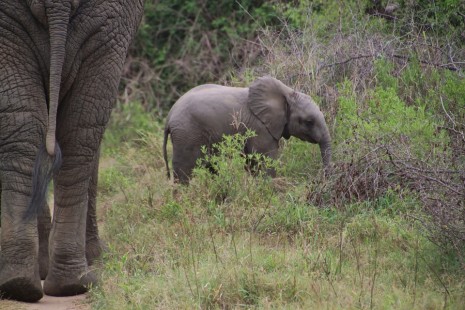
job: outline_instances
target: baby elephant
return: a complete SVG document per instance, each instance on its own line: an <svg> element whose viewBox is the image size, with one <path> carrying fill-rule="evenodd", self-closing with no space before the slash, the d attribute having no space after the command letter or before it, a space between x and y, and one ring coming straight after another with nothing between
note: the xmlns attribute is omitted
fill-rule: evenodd
<svg viewBox="0 0 465 310"><path fill-rule="evenodd" d="M182 96L173 106L168 115L164 132L163 152L169 178L170 177L166 148L169 133L173 144L173 157L172 162L175 180L184 183L188 183L197 159L202 156L201 146L205 145L208 149L215 143L219 142L224 134L231 135L238 133L244 133L248 128L256 133L255 137L248 139L244 148L245 153L257 152L275 159L278 153L279 141L281 137L288 139L293 136L305 141L319 144L325 170L329 165L331 157L330 135L323 114L309 96L295 91L276 79L268 76L259 78L248 88L229 87L212 84L207 84L195 87Z"/></svg>

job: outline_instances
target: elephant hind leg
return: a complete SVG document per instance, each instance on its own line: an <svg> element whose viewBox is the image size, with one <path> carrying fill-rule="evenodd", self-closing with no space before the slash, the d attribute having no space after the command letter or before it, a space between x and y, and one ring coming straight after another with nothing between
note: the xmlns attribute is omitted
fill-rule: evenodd
<svg viewBox="0 0 465 310"><path fill-rule="evenodd" d="M11 211L4 207L2 214L2 249L0 253L0 298L6 298L29 302L34 302L40 300L43 295L39 272L37 236L37 228L35 226L36 219L32 219L27 222L21 222L21 219L14 219L10 217ZM21 205L26 209L26 197L8 192L2 194L2 203L6 204L6 201L16 201L18 205L11 204L15 207Z"/></svg>
<svg viewBox="0 0 465 310"><path fill-rule="evenodd" d="M188 184L190 179L192 175L192 172L195 167L197 159L201 157L201 146L187 146L175 143L173 143L173 161L172 163L173 167L173 171L175 182L178 182L182 184Z"/></svg>
<svg viewBox="0 0 465 310"><path fill-rule="evenodd" d="M43 281L46 277L48 272L49 262L49 252L48 254L49 249L48 245L49 241L49 236L51 228L51 221L50 210L48 204L44 202L44 206L40 210L37 221L38 223L39 248L39 269L40 277Z"/></svg>
<svg viewBox="0 0 465 310"><path fill-rule="evenodd" d="M1 219L2 225L1 230L0 273L0 298L7 298L29 302L34 302L40 300L43 295L39 272L38 254L39 250L38 241L37 218L24 219L30 197L31 188L24 188L23 191L18 191L18 184L28 184L30 174L32 169L32 160L22 162L24 171L15 172L11 172L11 168L5 169L6 173L0 169L0 175L2 176ZM12 160L7 163L19 166L17 162Z"/></svg>
<svg viewBox="0 0 465 310"><path fill-rule="evenodd" d="M97 279L93 271L88 267L88 263L86 257L86 225L88 205L88 198L87 196L90 176L79 182L67 183L74 181L70 176L78 175L78 171L83 171L83 165L79 165L75 169L72 163L76 161L72 158L64 157L63 165L59 175L54 176L54 216L50 240L50 262L48 274L44 282L44 290L45 294L53 296L70 296L85 293L88 287L97 283Z"/></svg>
<svg viewBox="0 0 465 310"><path fill-rule="evenodd" d="M94 160L92 173L89 185L88 196L88 204L86 226L86 259L89 266L92 266L96 260L98 260L101 256L106 247L106 246L100 238L98 231L96 208L96 199L97 193L98 175L99 151L96 156Z"/></svg>
<svg viewBox="0 0 465 310"><path fill-rule="evenodd" d="M191 175L192 174L187 172L186 173L187 169L180 169L182 168L176 169L174 167L173 171L174 177L174 181L177 183L184 184L188 184L190 180Z"/></svg>

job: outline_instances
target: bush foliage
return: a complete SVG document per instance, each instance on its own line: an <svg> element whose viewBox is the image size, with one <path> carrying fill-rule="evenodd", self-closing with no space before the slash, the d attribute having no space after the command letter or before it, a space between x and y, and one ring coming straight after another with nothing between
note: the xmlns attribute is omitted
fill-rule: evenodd
<svg viewBox="0 0 465 310"><path fill-rule="evenodd" d="M231 68L240 68L244 64L254 59L258 51L256 39L257 33L261 28L270 25L277 25L278 21L273 4L267 1L259 0L233 1L223 0L219 1L175 0L150 0L145 2L145 16L135 41L128 68L128 77L146 77L145 82L144 92L152 87L157 96L147 97L141 93L131 89L139 99L143 99L148 108L169 108L182 93L199 84L221 80Z"/></svg>

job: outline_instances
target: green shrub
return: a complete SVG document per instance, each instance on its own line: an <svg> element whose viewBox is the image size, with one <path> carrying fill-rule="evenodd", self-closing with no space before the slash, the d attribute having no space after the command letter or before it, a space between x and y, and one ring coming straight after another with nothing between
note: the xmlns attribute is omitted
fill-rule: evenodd
<svg viewBox="0 0 465 310"><path fill-rule="evenodd" d="M461 77L457 74L452 72L446 71L444 74L442 92L444 95L443 102L445 111L452 112L458 122L463 124L463 120L465 119L465 78Z"/></svg>
<svg viewBox="0 0 465 310"><path fill-rule="evenodd" d="M306 182L314 176L319 174L322 169L322 161L319 146L314 144L291 137L292 138L286 141L281 141L282 146L279 160L282 164L278 166L278 177L286 177L296 179L298 183Z"/></svg>
<svg viewBox="0 0 465 310"><path fill-rule="evenodd" d="M373 145L382 145L407 146L415 157L424 157L428 154L434 153L435 148L442 151L448 144L449 140L446 131L438 129L441 125L424 106L407 106L398 96L394 87L380 88L370 91L367 102L361 105L353 95L341 95L338 116L339 127L337 129L337 138L340 142L347 140L353 143L367 143ZM347 81L341 88L350 89L352 85Z"/></svg>
<svg viewBox="0 0 465 310"><path fill-rule="evenodd" d="M375 60L374 62L376 82L376 85L381 88L391 88L397 90L398 88L398 78L392 74L395 67L394 63L389 61L384 58L380 58Z"/></svg>
<svg viewBox="0 0 465 310"><path fill-rule="evenodd" d="M442 40L452 40L458 43L465 43L461 33L465 25L465 21L461 12L465 12L465 3L460 0L431 1L427 0L419 0L415 1L399 1L400 8L394 12L399 24L404 25L399 29L403 31L399 34L407 35L412 31L416 31L431 33L435 35ZM385 5L390 1L378 1L381 5Z"/></svg>
<svg viewBox="0 0 465 310"><path fill-rule="evenodd" d="M244 154L244 147L247 140L255 136L255 132L247 131L244 135L238 134L231 136L225 135L222 141L213 145L212 149L203 148L203 157L198 161L197 166L193 173L198 182L197 186L208 189L208 194L207 199L212 199L217 202L242 200L246 204L252 202L257 203L261 200L254 201L254 194L261 196L270 191L269 186L269 181L266 175L267 169L276 169L278 163L267 157L258 153ZM259 175L254 179L253 174ZM266 190L262 193L260 190Z"/></svg>

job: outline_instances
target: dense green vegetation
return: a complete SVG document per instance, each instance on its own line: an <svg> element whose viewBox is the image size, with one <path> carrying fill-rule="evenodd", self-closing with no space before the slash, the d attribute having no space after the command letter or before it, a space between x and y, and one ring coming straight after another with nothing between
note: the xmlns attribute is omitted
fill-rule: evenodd
<svg viewBox="0 0 465 310"><path fill-rule="evenodd" d="M172 105L180 95L196 85L210 81L216 81L223 78L226 73L233 68L237 69L249 61L253 61L259 50L256 40L258 30L269 25L277 25L279 21L273 4L267 1L259 0L232 1L227 0L213 1L182 0L164 1L147 0L145 7L145 17L135 42L131 58L132 71L127 73L143 81L142 85L138 84L137 87L143 87L142 92L135 91L134 97L142 100L144 105L150 108L165 109Z"/></svg>
<svg viewBox="0 0 465 310"><path fill-rule="evenodd" d="M102 234L109 246L101 265L102 284L91 291L93 306L98 309L270 308L307 309L367 308L406 309L461 309L465 300L464 268L465 264L465 69L464 4L460 1L399 1L397 9L388 8L392 1L264 1L214 2L192 1L147 1L146 17L132 53L124 92L105 135L99 181L99 215L103 219ZM212 174L200 164L189 187L167 181L162 155L163 115L183 91L207 81L243 87L266 73L312 96L324 112L333 136L333 159L331 175L324 177L318 148L293 138L282 142L282 154L277 161L265 161L262 165L276 167L278 177L253 176L244 169L247 158L241 153L244 136L228 137L208 159L218 173Z"/></svg>

